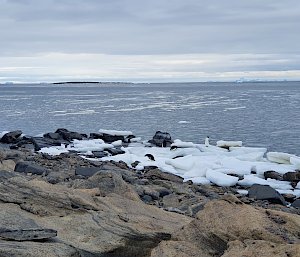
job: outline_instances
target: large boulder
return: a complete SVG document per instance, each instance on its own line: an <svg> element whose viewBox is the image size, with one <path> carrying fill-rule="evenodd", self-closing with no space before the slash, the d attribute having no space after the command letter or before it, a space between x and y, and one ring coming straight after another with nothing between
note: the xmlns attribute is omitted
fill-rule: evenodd
<svg viewBox="0 0 300 257"><path fill-rule="evenodd" d="M279 181L283 180L283 175L275 171L269 170L271 171L265 171L264 174L264 178L266 179L270 178L272 179L281 180Z"/></svg>
<svg viewBox="0 0 300 257"><path fill-rule="evenodd" d="M232 242L238 240L245 243L249 240L262 240L274 245L283 244L288 250L290 243L299 243L299 237L300 221L298 215L291 214L273 210L268 210L244 204L232 195L231 197L225 197L221 200L214 200L205 204L204 209L198 212L195 219L176 233L172 235L171 241L167 242L163 241L152 252L152 257L159 256L156 252L171 253L160 256L181 256L183 257L190 256L223 256ZM183 245L183 247L176 247L180 249L177 255L174 254L174 244ZM238 250L234 255L224 255L227 256L244 256ZM252 255L250 254L245 256L271 256L273 255ZM298 249L298 245L294 249L294 250ZM298 255L290 255L295 257ZM274 255L277 256L284 256L282 255Z"/></svg>
<svg viewBox="0 0 300 257"><path fill-rule="evenodd" d="M295 182L299 182L300 180L300 171L295 171L293 172L288 172L283 175L283 179L287 181Z"/></svg>
<svg viewBox="0 0 300 257"><path fill-rule="evenodd" d="M111 171L102 171L98 168L93 169L89 168L91 173L95 171L99 173L97 173L86 180L75 181L73 187L80 189L88 189L99 188L99 195L103 196L107 196L112 194L116 194L127 198L135 201L139 201L139 196L129 184L124 181L121 175ZM88 172L88 170L85 171Z"/></svg>
<svg viewBox="0 0 300 257"><path fill-rule="evenodd" d="M271 203L286 205L286 202L283 196L274 189L271 187L267 185L261 185L255 184L251 186L248 192L248 196L257 200L266 200L270 202Z"/></svg>
<svg viewBox="0 0 300 257"><path fill-rule="evenodd" d="M0 140L1 143L12 144L16 143L20 140L21 140L22 131L21 130L17 130L15 131L9 132L3 135L3 136Z"/></svg>
<svg viewBox="0 0 300 257"><path fill-rule="evenodd" d="M21 211L19 206L13 205L5 205L5 208L0 208L0 238L5 240L20 241L30 241L43 240L51 238L56 237L57 231L39 226L36 222L25 215L23 215Z"/></svg>
<svg viewBox="0 0 300 257"><path fill-rule="evenodd" d="M29 162L25 161L23 162L18 162L15 167L15 172L24 173L28 174L29 173L39 175L48 174L49 171L45 168L34 163Z"/></svg>
<svg viewBox="0 0 300 257"><path fill-rule="evenodd" d="M140 201L135 201L114 192L101 196L100 186L97 182L104 181L104 177L96 177L94 182L96 187L92 188L70 188L60 185L53 185L38 179L29 179L20 175L18 177L6 178L0 178L0 209L6 210L10 204L18 210L18 214L30 219L43 228L47 228L57 231L57 240L49 242L43 242L40 246L34 242L13 243L0 241L0 252L4 256L81 256L104 256L117 257L150 256L150 252L162 241L170 239L172 233L191 221L191 218L179 214L166 212L154 206L149 206ZM111 187L107 184L108 192ZM12 216L18 217L13 212ZM23 247L23 253L19 250Z"/></svg>
<svg viewBox="0 0 300 257"><path fill-rule="evenodd" d="M78 133L78 132L69 131L69 130L62 128L60 128L56 130L55 133L60 135L63 139L69 142L70 142L75 139L80 140L86 139L87 137L87 135Z"/></svg>
<svg viewBox="0 0 300 257"><path fill-rule="evenodd" d="M11 149L17 149L20 147L26 147L33 146L35 151L38 151L45 147L58 146L59 146L62 144L69 144L69 141L68 141L61 139L53 139L49 137L23 137L23 139L11 146Z"/></svg>
<svg viewBox="0 0 300 257"><path fill-rule="evenodd" d="M296 199L292 204L293 207L295 208L299 208L300 210L300 199Z"/></svg>
<svg viewBox="0 0 300 257"><path fill-rule="evenodd" d="M173 142L173 141L170 134L166 132L157 131L151 140L147 141L150 143L156 146L161 147L170 147Z"/></svg>
<svg viewBox="0 0 300 257"><path fill-rule="evenodd" d="M124 142L125 138L125 136L121 135L112 135L105 133L90 133L90 139L101 139L105 142L108 143L110 143L120 140L123 142Z"/></svg>

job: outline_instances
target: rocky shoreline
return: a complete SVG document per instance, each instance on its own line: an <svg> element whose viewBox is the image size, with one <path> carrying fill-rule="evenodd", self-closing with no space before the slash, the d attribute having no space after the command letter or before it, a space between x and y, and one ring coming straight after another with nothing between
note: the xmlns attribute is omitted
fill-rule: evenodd
<svg viewBox="0 0 300 257"><path fill-rule="evenodd" d="M105 161L98 159L107 156L116 156L124 152L123 148L136 141L134 135L111 135L104 132L87 135L62 129L48 133L40 137L23 136L21 130L1 134L0 145L0 256L46 256L81 257L101 256L119 257L200 256L208 257L219 256L227 257L244 256L281 256L296 257L300 256L300 200L293 195L282 195L268 185L252 185L248 190L248 195L240 194L240 187L222 187L211 184L207 185L196 184L177 175L165 172L154 166L146 166L141 170L135 169L139 162L130 167L123 161ZM46 147L72 144L73 140L84 140L86 139L100 139L113 146L106 149L90 151L83 159L81 153L74 150L52 155L39 151ZM168 134L161 132L150 140L150 144L157 147L170 147L172 140ZM290 183L296 186L300 179L299 171L295 170L288 176L292 177ZM271 171L264 176L282 176Z"/></svg>

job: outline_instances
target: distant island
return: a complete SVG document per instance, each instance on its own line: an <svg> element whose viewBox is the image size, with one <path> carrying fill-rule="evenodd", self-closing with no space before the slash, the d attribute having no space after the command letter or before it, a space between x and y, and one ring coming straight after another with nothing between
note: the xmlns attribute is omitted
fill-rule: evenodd
<svg viewBox="0 0 300 257"><path fill-rule="evenodd" d="M58 82L50 83L56 85L73 84L134 84L131 82L107 82L91 81L68 81L64 82Z"/></svg>

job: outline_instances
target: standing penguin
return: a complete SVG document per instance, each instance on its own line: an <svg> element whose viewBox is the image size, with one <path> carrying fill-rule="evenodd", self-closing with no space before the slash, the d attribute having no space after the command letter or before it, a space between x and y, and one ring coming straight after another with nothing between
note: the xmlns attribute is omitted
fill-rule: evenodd
<svg viewBox="0 0 300 257"><path fill-rule="evenodd" d="M209 137L208 135L205 139L205 145L207 148L210 144L209 141Z"/></svg>

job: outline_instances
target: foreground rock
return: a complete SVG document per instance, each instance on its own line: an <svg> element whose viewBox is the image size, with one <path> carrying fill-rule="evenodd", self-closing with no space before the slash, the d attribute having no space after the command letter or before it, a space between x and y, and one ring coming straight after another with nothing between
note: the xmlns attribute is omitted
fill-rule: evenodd
<svg viewBox="0 0 300 257"><path fill-rule="evenodd" d="M1 143L10 144L18 142L21 138L22 132L21 130L16 130L18 131L7 132L9 133L4 134L2 138L0 140Z"/></svg>
<svg viewBox="0 0 300 257"><path fill-rule="evenodd" d="M156 146L161 147L169 147L173 142L173 141L170 134L166 132L157 131L151 140L149 140L149 144L150 143Z"/></svg>
<svg viewBox="0 0 300 257"><path fill-rule="evenodd" d="M150 205L146 205L137 197L135 198L125 194L117 194L109 188L104 193L97 187L85 188L81 183L81 188L70 188L60 185L52 185L37 178L31 180L24 176L16 175L8 178L4 176L0 177L0 210L19 210L11 214L15 221L22 217L23 223L14 222L14 230L30 232L29 238L36 236L38 238L47 237L57 230L57 238L63 247L67 252L74 248L79 256L122 256L149 256L150 252L160 241L170 239L172 233L192 220L185 216L174 213L169 213ZM24 256L40 256L38 255L24 255L31 252L31 244L23 244ZM3 255L8 256L12 251L12 245L11 241L7 247L2 248ZM16 250L13 254L17 254L20 244L16 244ZM52 249L48 248L44 253L51 254ZM64 254L57 256L73 256ZM36 229L40 227L51 229ZM1 219L5 220L2 212ZM29 220L24 224L24 219ZM87 183L89 187L92 183Z"/></svg>
<svg viewBox="0 0 300 257"><path fill-rule="evenodd" d="M142 172L128 168L127 163L110 161L103 162L84 159L73 153L65 153L55 156L35 152L25 147L18 150L0 150L0 256L22 256L105 257L176 257L207 257L252 256L299 257L300 232L299 200L293 200L290 208L278 192L268 186L253 185L249 190L249 196L239 194L236 188L193 184L192 180L184 182L182 177L162 171L154 166L146 166ZM85 135L60 130L44 136L41 140L57 142L66 141L73 137L80 137ZM266 178L273 177L282 178L271 170L265 173ZM297 182L298 176L289 178Z"/></svg>
<svg viewBox="0 0 300 257"><path fill-rule="evenodd" d="M300 221L299 216L276 211L265 210L261 208L256 208L244 204L233 196L228 196L220 200L214 200L206 204L203 210L197 214L197 218L173 235L170 241L166 242L161 242L158 247L152 250L151 257L166 256L227 256L288 256L299 257L299 237ZM283 250L285 250L291 255L282 255ZM250 241L253 245L249 244Z"/></svg>
<svg viewBox="0 0 300 257"><path fill-rule="evenodd" d="M274 189L267 185L260 185L254 184L256 185L251 186L248 193L250 198L253 198L257 200L267 200L272 203L283 204L281 205L286 205L286 202L283 196Z"/></svg>

